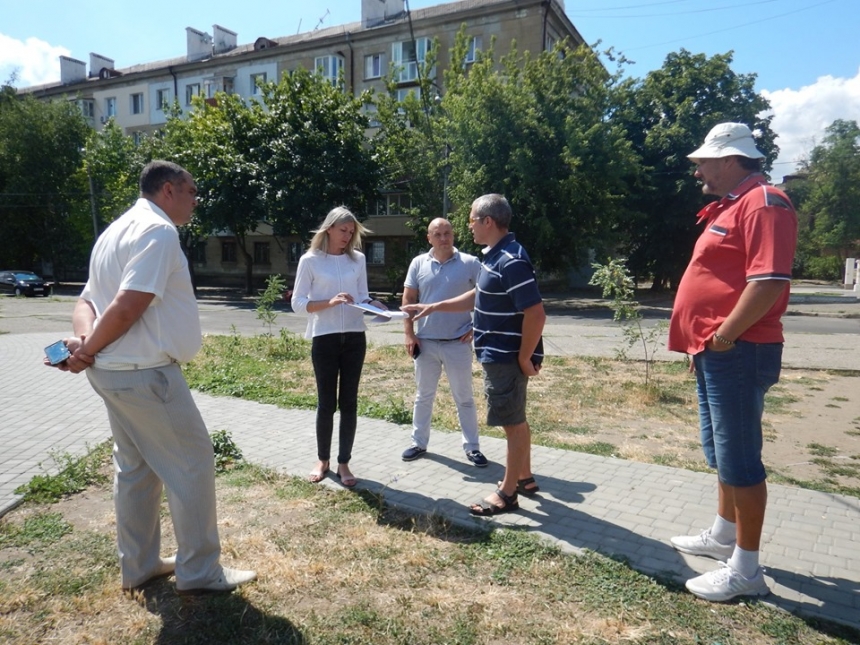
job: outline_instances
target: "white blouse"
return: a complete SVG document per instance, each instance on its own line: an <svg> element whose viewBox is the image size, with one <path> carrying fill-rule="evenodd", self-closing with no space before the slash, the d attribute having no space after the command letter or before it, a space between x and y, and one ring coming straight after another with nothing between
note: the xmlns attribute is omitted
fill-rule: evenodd
<svg viewBox="0 0 860 645"><path fill-rule="evenodd" d="M339 293L344 292L350 294L356 302L364 302L369 298L365 257L361 252L353 251L353 258L346 254L334 255L317 250L311 250L302 255L299 261L291 302L294 312L308 314L308 324L305 335L307 339L327 334L349 332L366 332L363 312L359 309L345 305L326 308L313 313L308 313L307 306L310 301L329 300Z"/></svg>

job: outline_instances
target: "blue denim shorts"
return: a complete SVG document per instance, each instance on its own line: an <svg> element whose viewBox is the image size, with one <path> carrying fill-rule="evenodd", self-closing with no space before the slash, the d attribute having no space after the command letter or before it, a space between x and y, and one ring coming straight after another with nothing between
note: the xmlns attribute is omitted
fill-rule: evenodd
<svg viewBox="0 0 860 645"><path fill-rule="evenodd" d="M520 368L517 361L507 363L486 363L482 364L484 372L484 392L488 407L487 414L487 425L494 426L508 426L517 425L526 421L526 398L528 378Z"/></svg>
<svg viewBox="0 0 860 645"><path fill-rule="evenodd" d="M693 357L696 373L702 448L709 466L716 469L721 482L731 486L745 487L757 485L767 479L761 456L763 443L762 420L765 392L779 380L783 343L766 344L737 341L735 346L725 352L717 352L707 349Z"/></svg>

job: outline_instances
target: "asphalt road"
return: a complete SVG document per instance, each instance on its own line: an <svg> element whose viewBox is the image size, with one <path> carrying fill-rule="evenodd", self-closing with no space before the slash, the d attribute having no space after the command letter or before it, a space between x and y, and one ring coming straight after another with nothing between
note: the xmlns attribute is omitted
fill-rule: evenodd
<svg viewBox="0 0 860 645"><path fill-rule="evenodd" d="M851 370L860 370L860 299L846 297L813 304L806 302L790 306L788 315L784 318L786 337L784 360L785 367ZM551 355L571 355L613 357L624 341L620 326L611 320L611 313L605 309L594 309L594 300L547 297L547 306L549 313L544 335L546 351ZM23 333L56 332L59 337L69 334L71 315L76 298L70 295L51 298L0 298L0 332ZM268 330L257 317L253 300L210 295L199 300L200 319L204 334L264 334ZM369 325L368 339L375 344L399 344L403 342L402 326L397 322ZM306 318L291 311L286 303L278 304L275 334L281 328L302 335L306 326ZM646 307L644 324L649 326L668 319L671 310L663 303ZM680 354L667 352L664 339L657 344L656 360L677 360L684 357ZM637 354L631 350L630 358L637 358Z"/></svg>

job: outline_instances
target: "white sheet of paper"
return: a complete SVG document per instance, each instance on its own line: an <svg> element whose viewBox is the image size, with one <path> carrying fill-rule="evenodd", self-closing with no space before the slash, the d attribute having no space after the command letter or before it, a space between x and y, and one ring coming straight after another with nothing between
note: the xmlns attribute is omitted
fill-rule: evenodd
<svg viewBox="0 0 860 645"><path fill-rule="evenodd" d="M402 320L408 317L408 313L397 310L385 310L366 303L353 303L349 305L365 312L373 314L378 318L382 318L383 320L375 320L372 322L387 322L393 320Z"/></svg>

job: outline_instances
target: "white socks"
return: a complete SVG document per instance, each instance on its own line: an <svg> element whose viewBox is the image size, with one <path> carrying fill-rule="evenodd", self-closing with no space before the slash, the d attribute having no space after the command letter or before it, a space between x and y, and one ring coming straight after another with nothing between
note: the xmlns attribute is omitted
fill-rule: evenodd
<svg viewBox="0 0 860 645"><path fill-rule="evenodd" d="M717 515L713 525L710 530L710 536L719 543L725 545L736 544L736 524L728 521L719 515Z"/></svg>
<svg viewBox="0 0 860 645"><path fill-rule="evenodd" d="M730 567L746 578L750 578L754 577L759 567L759 551L748 551L736 546L734 551L727 563Z"/></svg>

